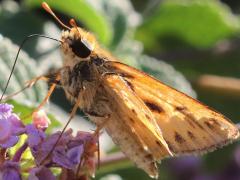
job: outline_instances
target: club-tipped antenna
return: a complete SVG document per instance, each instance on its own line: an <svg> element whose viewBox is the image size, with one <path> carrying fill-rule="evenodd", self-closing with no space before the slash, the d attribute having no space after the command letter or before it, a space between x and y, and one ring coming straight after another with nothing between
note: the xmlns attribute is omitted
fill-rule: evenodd
<svg viewBox="0 0 240 180"><path fill-rule="evenodd" d="M72 20L71 18L69 22L72 27L76 28L79 34L81 34L78 28L76 21L72 18Z"/></svg>
<svg viewBox="0 0 240 180"><path fill-rule="evenodd" d="M45 10L55 18L55 19L60 25L69 30L71 30L71 28L65 25L55 14L50 7L46 2L42 2L42 6L44 10Z"/></svg>
<svg viewBox="0 0 240 180"><path fill-rule="evenodd" d="M78 27L76 22L72 17L72 20L71 18L69 22L71 26L77 28Z"/></svg>

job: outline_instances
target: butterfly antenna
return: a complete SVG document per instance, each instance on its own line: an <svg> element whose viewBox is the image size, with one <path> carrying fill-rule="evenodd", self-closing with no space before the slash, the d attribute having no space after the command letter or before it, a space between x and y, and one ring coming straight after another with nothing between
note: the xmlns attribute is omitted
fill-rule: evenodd
<svg viewBox="0 0 240 180"><path fill-rule="evenodd" d="M74 19L70 19L69 23L70 23L71 26L77 28L78 27L76 21Z"/></svg>
<svg viewBox="0 0 240 180"><path fill-rule="evenodd" d="M79 34L81 34L78 28L76 21L74 19L70 19L70 21L69 22L72 27L76 28Z"/></svg>
<svg viewBox="0 0 240 180"><path fill-rule="evenodd" d="M19 47L17 54L15 58L14 63L9 76L5 87L1 96L0 101L1 102L3 98L3 97L5 94L11 78L15 68L18 58L20 52L23 46L27 40L33 37L41 37L57 41L61 43L62 43L62 41L54 38L39 34L34 34L30 35L26 37L25 38L22 42L20 46Z"/></svg>
<svg viewBox="0 0 240 180"><path fill-rule="evenodd" d="M50 7L50 6L45 2L42 3L42 8L54 17L55 19L60 25L69 30L71 30L71 28L65 25L55 14Z"/></svg>

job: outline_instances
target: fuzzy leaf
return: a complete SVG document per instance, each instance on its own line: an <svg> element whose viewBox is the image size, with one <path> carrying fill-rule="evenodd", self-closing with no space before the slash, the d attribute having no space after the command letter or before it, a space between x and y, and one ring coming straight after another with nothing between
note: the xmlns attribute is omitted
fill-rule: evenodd
<svg viewBox="0 0 240 180"><path fill-rule="evenodd" d="M16 92L24 87L25 82L37 76L37 74L40 75L40 73L38 73L38 69L34 60L32 59L22 50L20 53L14 72L7 89L6 94L8 94ZM1 62L0 71L0 90L2 94L2 92L6 85L6 83L12 69L13 64L19 47L13 44L12 43L9 39L5 38L2 36L0 36L0 64ZM40 102L42 100L46 93L47 87L45 83L39 82L34 86L24 91L15 97L18 101Z"/></svg>
<svg viewBox="0 0 240 180"><path fill-rule="evenodd" d="M240 28L240 24L238 18L231 11L228 7L219 1L215 0L210 1L206 0L174 0L170 1L166 0L166 1L161 2L156 12L152 13L152 16L146 19L142 26L138 29L137 35L138 39L144 42L146 48L150 51L154 51L159 50L160 47L165 48L180 48L183 46L191 46L199 48L205 48L213 46L217 41L227 38L231 37L239 33Z"/></svg>

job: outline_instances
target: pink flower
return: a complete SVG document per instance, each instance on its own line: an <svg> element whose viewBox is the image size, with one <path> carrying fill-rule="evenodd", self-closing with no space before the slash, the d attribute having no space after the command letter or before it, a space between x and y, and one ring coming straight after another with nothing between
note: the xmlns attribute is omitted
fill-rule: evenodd
<svg viewBox="0 0 240 180"><path fill-rule="evenodd" d="M47 115L44 110L41 109L41 110L34 112L32 116L33 120L33 124L36 125L34 126L40 129L45 129L49 126L50 122L50 121Z"/></svg>

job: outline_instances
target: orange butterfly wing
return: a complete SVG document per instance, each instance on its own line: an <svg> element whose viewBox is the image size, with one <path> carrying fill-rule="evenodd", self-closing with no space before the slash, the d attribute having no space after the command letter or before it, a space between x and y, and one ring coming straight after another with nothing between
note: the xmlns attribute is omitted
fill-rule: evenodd
<svg viewBox="0 0 240 180"><path fill-rule="evenodd" d="M153 114L162 132L163 137L167 143L171 151L177 155L184 154L190 154L194 153L199 154L215 149L217 147L222 146L231 142L239 137L239 130L233 123L221 114L213 110L194 99L168 86L148 75L136 69L121 63L109 61L105 64L108 69L122 76L131 88L135 95L141 99Z"/></svg>
<svg viewBox="0 0 240 180"><path fill-rule="evenodd" d="M159 160L162 156L163 157L171 155L171 153L164 139L163 139L161 131L157 124L155 119L152 113L142 101L142 100L137 97L128 86L124 79L118 75L111 75L105 77L103 81L103 86L107 92L109 99L113 99L114 103L112 106L116 105L117 110L116 111L119 115L122 122L118 123L123 123L129 128L127 129L132 129L133 135L137 137L146 147L150 153L155 153ZM109 107L112 108L114 107Z"/></svg>
<svg viewBox="0 0 240 180"><path fill-rule="evenodd" d="M167 156L172 156L172 152L170 151L168 146L164 139L163 139L161 131L157 124L153 114L138 96L136 96L127 83L121 76L114 74L104 75L101 84L103 88L103 93L109 101L107 103L101 104L101 107L109 112L109 116L104 123L104 127L113 140L121 149L126 155L129 158L140 168L144 169L151 177L158 178L158 172L157 168L156 161L161 159ZM104 122L100 119L93 117L89 117L95 122Z"/></svg>

